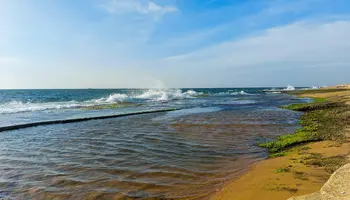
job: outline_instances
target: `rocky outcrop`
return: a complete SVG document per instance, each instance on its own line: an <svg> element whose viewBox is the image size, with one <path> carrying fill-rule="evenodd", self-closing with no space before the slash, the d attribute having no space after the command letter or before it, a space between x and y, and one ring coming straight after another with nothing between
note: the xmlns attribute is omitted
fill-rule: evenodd
<svg viewBox="0 0 350 200"><path fill-rule="evenodd" d="M322 188L318 192L307 195L296 197L289 198L288 200L350 200L350 163L349 163L340 168L335 172L332 175Z"/></svg>

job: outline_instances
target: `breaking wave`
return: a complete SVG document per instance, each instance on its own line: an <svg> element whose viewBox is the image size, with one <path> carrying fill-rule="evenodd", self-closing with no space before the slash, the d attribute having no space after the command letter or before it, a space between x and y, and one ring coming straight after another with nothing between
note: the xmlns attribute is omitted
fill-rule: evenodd
<svg viewBox="0 0 350 200"><path fill-rule="evenodd" d="M95 99L84 101L73 101L53 102L49 102L35 103L29 102L15 101L7 102L0 104L0 114L3 113L9 114L10 113L31 112L35 111L54 110L69 109L82 108L92 106L101 105L116 104L126 102L158 101L161 102L175 100L190 98L194 98L199 95L202 95L203 93L192 90L188 90L185 92L183 92L179 89L149 89L132 94L113 93L108 96Z"/></svg>
<svg viewBox="0 0 350 200"><path fill-rule="evenodd" d="M190 98L194 98L198 96L204 94L201 92L197 92L193 90L187 90L186 92L182 92L182 90L178 89L150 89L143 92L144 93L134 96L131 97L133 98L140 99L144 99L154 101L166 101L183 99Z"/></svg>
<svg viewBox="0 0 350 200"><path fill-rule="evenodd" d="M94 106L104 105L108 105L122 103L132 103L141 104L149 102L161 103L168 102L176 100L191 99L198 97L209 96L221 96L244 95L255 95L247 93L243 89L242 91L228 90L227 92L211 93L198 92L192 89L185 90L177 89L146 89L144 90L129 91L124 93L112 93L108 95L92 99L86 100L57 101L37 102L33 102L29 99L27 100L6 102L0 103L0 114L5 113L7 114L14 113L40 111L52 110L57 111L65 109L76 109Z"/></svg>
<svg viewBox="0 0 350 200"><path fill-rule="evenodd" d="M295 89L296 88L290 85L287 86L287 87L282 90L289 91L294 91Z"/></svg>
<svg viewBox="0 0 350 200"><path fill-rule="evenodd" d="M40 103L36 103L26 102L26 103L19 101L11 101L11 102L0 104L0 113L9 113L30 112L34 111L51 110L56 110L74 108L78 108L84 106L80 103L75 101L61 102L54 102ZM90 105L85 105L88 106Z"/></svg>
<svg viewBox="0 0 350 200"><path fill-rule="evenodd" d="M222 92L214 94L215 95L221 95L219 96L223 95L221 96L228 95L255 95L253 94L248 93L243 90L239 92L231 92L233 91L226 92Z"/></svg>
<svg viewBox="0 0 350 200"><path fill-rule="evenodd" d="M123 102L128 99L128 95L124 94L115 93L110 95L108 96L110 97L103 97L99 99L90 101L88 101L86 102L91 102L95 101L97 103L114 103Z"/></svg>

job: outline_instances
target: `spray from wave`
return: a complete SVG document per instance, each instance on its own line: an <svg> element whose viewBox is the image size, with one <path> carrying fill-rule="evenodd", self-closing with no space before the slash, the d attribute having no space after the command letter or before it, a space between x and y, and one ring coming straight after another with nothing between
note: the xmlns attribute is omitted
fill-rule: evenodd
<svg viewBox="0 0 350 200"><path fill-rule="evenodd" d="M114 103L123 102L128 99L128 95L124 94L115 93L110 95L108 96L110 97L103 97L99 99L95 100L87 101L85 102L89 102L104 103Z"/></svg>
<svg viewBox="0 0 350 200"><path fill-rule="evenodd" d="M186 92L182 92L182 90L178 89L150 89L143 92L144 93L134 96L133 97L133 98L140 99L145 99L153 101L166 101L183 99L190 98L195 98L195 97L203 94L204 93L193 91L195 90L187 90Z"/></svg>
<svg viewBox="0 0 350 200"><path fill-rule="evenodd" d="M294 91L295 89L296 88L290 85L287 86L287 87L282 90L289 91Z"/></svg>

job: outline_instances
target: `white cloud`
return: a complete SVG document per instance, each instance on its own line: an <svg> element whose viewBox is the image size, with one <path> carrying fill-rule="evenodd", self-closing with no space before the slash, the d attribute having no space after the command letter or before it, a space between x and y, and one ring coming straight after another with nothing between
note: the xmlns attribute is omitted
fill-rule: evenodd
<svg viewBox="0 0 350 200"><path fill-rule="evenodd" d="M177 7L171 5L163 6L159 5L152 1L150 1L143 3L139 1L135 0L110 0L109 2L100 6L112 14L119 14L136 12L142 14L147 14L162 15L178 11Z"/></svg>
<svg viewBox="0 0 350 200"><path fill-rule="evenodd" d="M334 21L336 22L323 23L301 22L280 27L273 28L265 30L262 34L236 41L229 41L204 49L184 55L177 56L179 62L194 62L194 61L206 63L214 67L219 66L233 67L250 66L257 67L262 64L281 62L299 62L316 64L317 63L328 62L350 61L350 57L346 56L350 54L350 41L347 39L350 34L350 21Z"/></svg>
<svg viewBox="0 0 350 200"><path fill-rule="evenodd" d="M158 76L171 76L174 80L167 85L177 84L178 87L189 85L201 86L202 85L208 86L221 83L226 86L248 86L279 85L292 84L290 80L295 80L297 85L326 84L334 84L349 81L345 74L350 72L350 41L347 39L350 34L350 21L346 20L339 20L337 21L325 22L305 21L287 25L267 29L259 34L237 40L228 41L196 51L186 54L172 56L152 64L152 65L164 67L164 70L157 72ZM181 84L176 82L179 78L177 71L181 71ZM186 77L184 74L192 74ZM196 74L194 80L193 74Z"/></svg>

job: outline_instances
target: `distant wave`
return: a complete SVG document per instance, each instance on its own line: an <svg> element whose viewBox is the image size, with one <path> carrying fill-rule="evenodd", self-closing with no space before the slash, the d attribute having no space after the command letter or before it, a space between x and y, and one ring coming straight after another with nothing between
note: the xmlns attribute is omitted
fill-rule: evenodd
<svg viewBox="0 0 350 200"><path fill-rule="evenodd" d="M253 94L248 93L243 90L239 92L228 91L230 92L224 92L216 93L213 95L218 95L222 96L227 95L255 95Z"/></svg>

